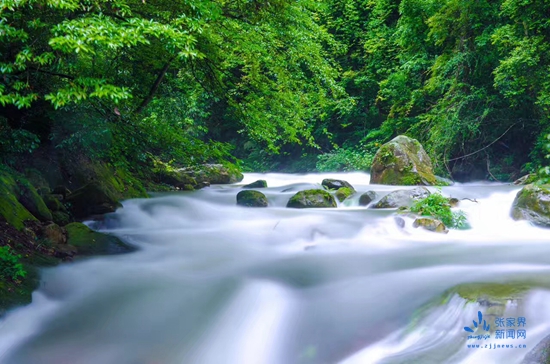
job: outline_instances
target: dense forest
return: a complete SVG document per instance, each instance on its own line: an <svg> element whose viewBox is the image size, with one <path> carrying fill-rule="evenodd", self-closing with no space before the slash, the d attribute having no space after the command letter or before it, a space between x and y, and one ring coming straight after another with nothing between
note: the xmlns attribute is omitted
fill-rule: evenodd
<svg viewBox="0 0 550 364"><path fill-rule="evenodd" d="M550 5L543 1L328 0L218 1L148 1L2 0L1 11L0 153L4 164L15 166L42 150L74 156L75 152L136 172L157 162L181 166L219 160L238 162L247 170L368 170L377 147L402 132L421 141L433 159L438 173L458 180L485 179L508 181L543 167L550 103L550 24L547 17Z"/></svg>

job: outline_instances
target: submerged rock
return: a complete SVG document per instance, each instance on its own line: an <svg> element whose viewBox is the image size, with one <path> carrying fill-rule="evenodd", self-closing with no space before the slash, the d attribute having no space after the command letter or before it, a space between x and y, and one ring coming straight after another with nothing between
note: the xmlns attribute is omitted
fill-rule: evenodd
<svg viewBox="0 0 550 364"><path fill-rule="evenodd" d="M360 196L359 201L359 205L362 206L366 206L370 204L371 202L375 200L377 196L376 192L372 191L367 191Z"/></svg>
<svg viewBox="0 0 550 364"><path fill-rule="evenodd" d="M345 187L341 187L336 191L335 195L338 200L338 201L342 202L349 197L355 193L355 190L351 189L353 188Z"/></svg>
<svg viewBox="0 0 550 364"><path fill-rule="evenodd" d="M236 197L237 201L237 205L241 206L250 207L268 207L268 202L267 197L262 193L258 191L250 190L245 190L238 193Z"/></svg>
<svg viewBox="0 0 550 364"><path fill-rule="evenodd" d="M424 187L420 187L409 190L400 190L394 191L385 196L377 203L372 208L389 208L410 207L416 201L425 198L430 195L430 191Z"/></svg>
<svg viewBox="0 0 550 364"><path fill-rule="evenodd" d="M448 233L448 230L444 224L439 220L429 217L418 217L413 223L413 227L418 228L416 227L421 227L426 230L439 233Z"/></svg>
<svg viewBox="0 0 550 364"><path fill-rule="evenodd" d="M324 208L337 207L336 201L332 195L326 191L317 189L314 189L297 192L288 202L286 207L293 208Z"/></svg>
<svg viewBox="0 0 550 364"><path fill-rule="evenodd" d="M258 180L254 182L246 185L242 187L243 189L252 188L267 188L267 182L264 180Z"/></svg>
<svg viewBox="0 0 550 364"><path fill-rule="evenodd" d="M65 226L68 235L67 244L68 244L76 248L78 254L83 255L119 254L129 252L135 250L114 236L106 234L95 232L82 223L75 222Z"/></svg>
<svg viewBox="0 0 550 364"><path fill-rule="evenodd" d="M370 184L397 185L436 185L437 181L433 171L432 163L429 157L420 143L416 140L403 135L400 135L383 145L377 152L374 158L371 170L371 175Z"/></svg>
<svg viewBox="0 0 550 364"><path fill-rule="evenodd" d="M532 184L526 186L517 193L512 206L511 215L514 220L527 220L536 225L547 227L550 227L550 185L537 186Z"/></svg>
<svg viewBox="0 0 550 364"><path fill-rule="evenodd" d="M394 220L396 224L399 228L404 228L405 226L405 221L402 217L396 216L395 215Z"/></svg>
<svg viewBox="0 0 550 364"><path fill-rule="evenodd" d="M347 182L348 181L333 179L324 179L322 182L322 186L330 190L337 190L341 188L345 187L349 188L355 192L355 190L352 185Z"/></svg>

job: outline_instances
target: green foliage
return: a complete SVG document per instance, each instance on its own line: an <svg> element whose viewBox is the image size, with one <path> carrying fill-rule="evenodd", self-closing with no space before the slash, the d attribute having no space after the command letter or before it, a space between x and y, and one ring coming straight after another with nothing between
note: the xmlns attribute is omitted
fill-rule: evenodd
<svg viewBox="0 0 550 364"><path fill-rule="evenodd" d="M430 216L443 222L447 227L460 229L466 227L467 223L467 219L465 214L462 210L456 211L452 211L449 203L449 199L438 193L431 193L429 196L414 203L410 210L413 212L423 216Z"/></svg>
<svg viewBox="0 0 550 364"><path fill-rule="evenodd" d="M349 148L340 148L330 153L319 155L316 166L317 170L321 172L338 171L365 171L369 169L372 163L374 156L373 154L369 154L360 150Z"/></svg>
<svg viewBox="0 0 550 364"><path fill-rule="evenodd" d="M9 246L0 246L0 279L11 279L15 281L19 278L24 278L27 273L24 268L20 261L21 255L15 254Z"/></svg>

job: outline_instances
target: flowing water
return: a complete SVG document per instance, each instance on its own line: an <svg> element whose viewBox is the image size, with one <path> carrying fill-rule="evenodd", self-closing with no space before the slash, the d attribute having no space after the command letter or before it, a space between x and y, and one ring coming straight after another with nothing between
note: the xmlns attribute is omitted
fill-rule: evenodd
<svg viewBox="0 0 550 364"><path fill-rule="evenodd" d="M276 174L247 174L242 184L266 178L269 188L264 190L271 204L267 209L241 208L234 203L239 186L213 186L200 191L157 194L153 198L128 200L98 228L117 236L140 249L132 254L92 258L43 270L41 287L33 295L33 304L11 311L0 323L0 362L8 364L151 364L192 363L219 364L368 363L520 363L525 354L550 332L550 291L534 288L521 302L509 301L504 316L525 316L527 323L526 338L500 340L498 344L526 344L524 349L469 349L465 327L471 325L479 310L487 312L487 306L468 302L456 295L441 300L444 291L462 282L550 281L550 231L510 219L509 211L518 187L499 184L464 184L443 188L443 193L463 200L459 207L467 213L472 229L451 231L446 235L413 228L409 218L403 230L396 225L392 210L375 210L357 206L360 193L372 189L381 196L397 188L389 186L369 185L367 173L294 175ZM285 204L296 191L320 187L321 180L328 177L346 179L360 192L335 209L286 209Z"/></svg>

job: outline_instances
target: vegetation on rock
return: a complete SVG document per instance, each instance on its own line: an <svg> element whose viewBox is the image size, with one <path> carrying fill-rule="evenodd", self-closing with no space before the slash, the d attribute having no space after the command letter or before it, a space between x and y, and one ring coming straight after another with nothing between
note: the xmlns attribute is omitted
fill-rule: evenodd
<svg viewBox="0 0 550 364"><path fill-rule="evenodd" d="M467 219L465 214L462 210L455 211L451 210L451 205L448 198L437 192L433 193L423 199L416 201L409 210L422 216L430 216L442 222L446 227L459 229L467 227Z"/></svg>
<svg viewBox="0 0 550 364"><path fill-rule="evenodd" d="M332 195L326 191L318 189L309 190L301 191L292 196L288 202L286 207L293 208L326 208L337 207L336 201Z"/></svg>

